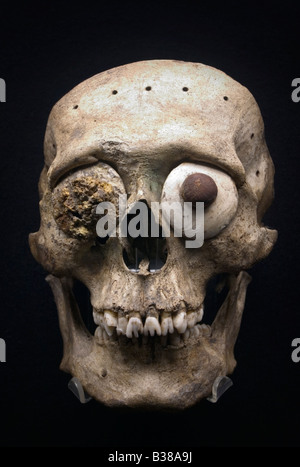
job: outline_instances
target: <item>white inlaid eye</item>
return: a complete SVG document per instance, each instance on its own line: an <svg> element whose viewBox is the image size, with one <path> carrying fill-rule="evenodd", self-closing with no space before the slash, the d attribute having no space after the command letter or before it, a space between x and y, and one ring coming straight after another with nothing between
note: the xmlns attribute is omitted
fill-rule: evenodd
<svg viewBox="0 0 300 467"><path fill-rule="evenodd" d="M234 217L238 206L238 195L236 186L231 177L220 169L210 167L205 165L193 163L183 163L171 171L164 184L162 192L162 202L174 203L175 202L180 202L183 210L184 202L192 202L193 206L198 202L204 202L204 238L207 239L214 237L227 227ZM176 217L170 219L173 228Z"/></svg>

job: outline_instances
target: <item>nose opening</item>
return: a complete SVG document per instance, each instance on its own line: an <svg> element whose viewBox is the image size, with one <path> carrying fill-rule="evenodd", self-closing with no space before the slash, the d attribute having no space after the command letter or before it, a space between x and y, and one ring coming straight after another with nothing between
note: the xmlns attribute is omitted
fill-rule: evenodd
<svg viewBox="0 0 300 467"><path fill-rule="evenodd" d="M153 213L144 199L138 202L144 204L143 209L137 208L131 210L127 215L125 220L127 229L127 247L123 251L123 255L124 263L131 272L139 274L142 263L150 273L154 273L160 270L166 262L167 258L167 253L166 240L163 235L161 226L156 221ZM131 228L134 224L135 229Z"/></svg>

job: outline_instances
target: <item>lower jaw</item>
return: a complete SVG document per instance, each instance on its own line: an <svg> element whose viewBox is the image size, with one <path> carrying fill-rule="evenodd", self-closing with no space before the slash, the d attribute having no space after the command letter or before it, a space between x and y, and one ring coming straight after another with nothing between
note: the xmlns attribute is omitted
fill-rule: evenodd
<svg viewBox="0 0 300 467"><path fill-rule="evenodd" d="M88 332L81 321L79 311L73 295L71 281L67 278L60 279L53 276L47 278L52 288L58 309L60 326L64 342L64 354L61 364L61 369L78 378L87 393L100 402L108 406L123 406L146 409L160 409L177 410L184 409L211 395L213 383L219 377L232 373L236 364L233 351L241 320L247 286L251 277L243 271L237 276L231 276L230 290L211 327L197 324L188 336L179 335L175 346L167 336L166 342L162 343L161 336L148 337L148 342L143 342L143 338L129 339L122 335L114 339L110 338L99 344L99 339Z"/></svg>
<svg viewBox="0 0 300 467"><path fill-rule="evenodd" d="M114 333L112 336L108 336L106 332L99 326L96 328L94 338L98 345L108 345L112 342L116 342L126 351L132 346L136 346L142 351L149 349L152 353L157 348L161 347L165 350L180 348L189 345L200 338L211 336L211 326L199 323L188 329L184 332L180 333L175 330L171 333L161 336L156 336L140 335L137 337L133 336L129 339L125 336Z"/></svg>

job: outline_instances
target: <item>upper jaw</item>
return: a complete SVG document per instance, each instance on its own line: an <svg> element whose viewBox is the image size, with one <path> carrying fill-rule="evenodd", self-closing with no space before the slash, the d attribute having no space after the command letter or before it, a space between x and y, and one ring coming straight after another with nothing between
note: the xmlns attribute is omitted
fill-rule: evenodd
<svg viewBox="0 0 300 467"><path fill-rule="evenodd" d="M251 277L243 271L236 276L231 275L229 292L211 327L197 324L197 316L201 316L201 306L196 310L177 310L173 315L165 316L163 312L156 316L154 310L142 319L136 313L130 316L114 310L93 310L100 323L93 338L83 324L72 290L72 281L68 278L59 278L49 275L47 279L52 289L58 310L60 326L64 342L64 353L61 368L79 379L87 393L102 403L112 406L148 407L181 409L191 406L204 397L208 397L211 393L213 383L217 377L232 373L236 363L233 352L241 321L247 287ZM164 320L171 318L174 332L170 332L171 321L168 319L168 330ZM126 318L122 325L121 317Z"/></svg>

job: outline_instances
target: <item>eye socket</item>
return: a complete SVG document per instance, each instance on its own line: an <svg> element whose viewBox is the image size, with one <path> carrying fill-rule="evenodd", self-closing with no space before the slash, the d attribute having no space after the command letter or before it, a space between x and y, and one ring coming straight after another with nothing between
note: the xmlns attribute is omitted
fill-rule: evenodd
<svg viewBox="0 0 300 467"><path fill-rule="evenodd" d="M192 202L193 207L198 200L204 202L204 238L207 239L214 237L227 227L234 217L238 206L238 195L236 186L231 177L220 169L210 167L205 165L192 163L182 163L169 174L164 184L162 192L162 200L169 203L180 202L182 207L184 202ZM171 220L172 228L176 227L174 224L175 215Z"/></svg>
<svg viewBox="0 0 300 467"><path fill-rule="evenodd" d="M58 226L67 236L81 240L89 240L97 238L96 225L101 216L97 214L96 209L99 203L104 202L113 203L118 214L118 203L119 195L125 193L125 189L122 181L117 172L105 163L98 163L97 165L79 170L64 178L53 190L52 195L53 216Z"/></svg>

